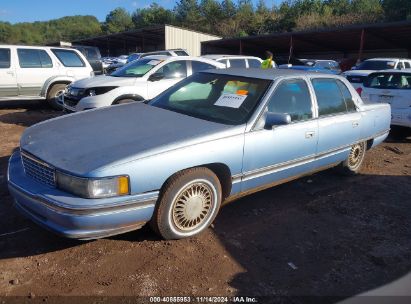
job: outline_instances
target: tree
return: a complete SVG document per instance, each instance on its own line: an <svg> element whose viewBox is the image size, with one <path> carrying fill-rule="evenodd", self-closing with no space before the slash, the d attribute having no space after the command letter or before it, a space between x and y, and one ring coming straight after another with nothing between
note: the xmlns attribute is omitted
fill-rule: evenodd
<svg viewBox="0 0 411 304"><path fill-rule="evenodd" d="M135 28L139 28L147 26L162 24L171 24L175 23L175 16L173 12L160 6L156 3L152 3L149 8L138 9L133 13L132 18Z"/></svg>
<svg viewBox="0 0 411 304"><path fill-rule="evenodd" d="M174 9L175 15L176 15L176 19L179 24L183 26L188 27L195 29L199 29L202 17L199 10L199 6L196 0L180 0L176 5Z"/></svg>
<svg viewBox="0 0 411 304"><path fill-rule="evenodd" d="M107 33L115 33L130 30L133 26L133 22L131 17L129 13L123 8L116 8L107 15L105 22L103 25L103 30Z"/></svg>

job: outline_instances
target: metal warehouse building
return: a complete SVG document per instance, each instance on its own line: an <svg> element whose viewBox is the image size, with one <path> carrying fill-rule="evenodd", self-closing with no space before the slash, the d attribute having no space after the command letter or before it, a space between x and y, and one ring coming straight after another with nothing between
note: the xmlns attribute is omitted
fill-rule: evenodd
<svg viewBox="0 0 411 304"><path fill-rule="evenodd" d="M333 59L355 57L353 58L386 57L411 57L411 21L403 21L405 22L384 23L380 23L365 25L348 26L339 28L270 34L218 40L214 41L202 42L202 54L240 54L253 55L263 57L265 50L270 50L277 56L283 56L288 57L291 53L294 57L303 58L320 58Z"/></svg>
<svg viewBox="0 0 411 304"><path fill-rule="evenodd" d="M185 29L168 25L159 25L130 31L107 35L72 41L72 44L95 46L99 48L103 56L118 56L123 54L127 54L135 52L145 52L168 49L185 48L191 56L201 56L201 42L221 39L221 37Z"/></svg>

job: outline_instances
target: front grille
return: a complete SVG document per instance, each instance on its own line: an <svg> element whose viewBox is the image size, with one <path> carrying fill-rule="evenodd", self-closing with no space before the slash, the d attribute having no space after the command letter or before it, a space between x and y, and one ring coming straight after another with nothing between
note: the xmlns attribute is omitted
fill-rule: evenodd
<svg viewBox="0 0 411 304"><path fill-rule="evenodd" d="M364 79L365 81L366 76L347 76L347 80L352 83L363 83Z"/></svg>
<svg viewBox="0 0 411 304"><path fill-rule="evenodd" d="M21 157L24 169L26 175L40 182L49 186L55 187L56 183L55 182L55 169L51 166L47 164L33 156L27 153L22 151L21 153Z"/></svg>
<svg viewBox="0 0 411 304"><path fill-rule="evenodd" d="M80 99L79 98L75 98L68 96L70 95L65 95L64 98L64 103L68 105L69 106L74 107L79 103Z"/></svg>

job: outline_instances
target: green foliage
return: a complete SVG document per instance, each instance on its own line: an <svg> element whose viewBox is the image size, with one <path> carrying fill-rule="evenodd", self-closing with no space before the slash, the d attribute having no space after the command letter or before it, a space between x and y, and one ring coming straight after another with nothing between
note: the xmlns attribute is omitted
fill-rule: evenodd
<svg viewBox="0 0 411 304"><path fill-rule="evenodd" d="M97 35L101 34L101 23L93 16L72 16L44 22L20 23L12 25L10 23L0 22L0 43L19 44L32 44L30 45L45 44L51 42L66 41L70 41Z"/></svg>
<svg viewBox="0 0 411 304"><path fill-rule="evenodd" d="M94 16L78 16L66 17L45 22L23 23L12 24L0 21L0 43L8 43L43 44L62 40L70 41L106 33L113 33L160 24L170 24L227 37L240 37L250 35L331 27L387 21L411 20L411 0L286 0L281 2L279 6L267 7L267 0L260 0L254 5L252 0L179 0L172 10L164 8L156 3L152 3L149 7L136 9L132 14L122 8L117 8L107 14L106 21L100 24Z"/></svg>
<svg viewBox="0 0 411 304"><path fill-rule="evenodd" d="M108 14L104 23L103 24L103 31L107 33L115 33L129 30L133 28L133 23L131 15L123 8L116 8Z"/></svg>

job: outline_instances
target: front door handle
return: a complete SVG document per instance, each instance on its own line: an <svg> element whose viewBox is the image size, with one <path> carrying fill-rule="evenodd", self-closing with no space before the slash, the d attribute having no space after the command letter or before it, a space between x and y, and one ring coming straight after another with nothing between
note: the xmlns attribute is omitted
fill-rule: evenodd
<svg viewBox="0 0 411 304"><path fill-rule="evenodd" d="M305 138L309 139L314 137L315 131L307 131L305 134Z"/></svg>
<svg viewBox="0 0 411 304"><path fill-rule="evenodd" d="M359 126L359 122L357 121L352 123L353 128L354 128Z"/></svg>
<svg viewBox="0 0 411 304"><path fill-rule="evenodd" d="M14 72L12 71L7 71L6 73L10 75L14 76Z"/></svg>

